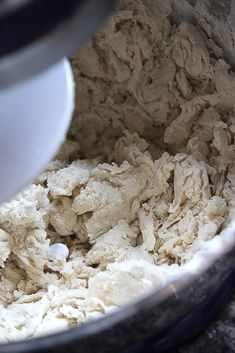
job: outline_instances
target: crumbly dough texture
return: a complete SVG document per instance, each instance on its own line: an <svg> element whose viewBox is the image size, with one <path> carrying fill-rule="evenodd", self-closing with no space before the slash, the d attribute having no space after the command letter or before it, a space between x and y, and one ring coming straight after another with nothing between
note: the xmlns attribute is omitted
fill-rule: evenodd
<svg viewBox="0 0 235 353"><path fill-rule="evenodd" d="M37 336L69 327L106 314L151 289L162 286L177 275L185 263L224 227L228 224L235 214L235 144L235 76L226 62L222 58L221 50L191 23L181 23L179 27L170 24L168 19L171 9L170 0L121 0L115 13L108 23L82 51L72 59L73 66L77 82L77 100L75 117L68 135L68 139L57 157L35 183L27 188L13 200L2 206L0 212L0 340L5 342Z"/></svg>

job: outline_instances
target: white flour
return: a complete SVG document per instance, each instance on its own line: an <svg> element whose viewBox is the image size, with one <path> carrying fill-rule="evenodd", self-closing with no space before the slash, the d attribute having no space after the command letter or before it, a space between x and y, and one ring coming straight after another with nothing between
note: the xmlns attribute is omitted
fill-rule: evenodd
<svg viewBox="0 0 235 353"><path fill-rule="evenodd" d="M177 28L171 25L167 18L170 13L170 2L149 0L120 0L119 8L107 25L73 60L77 83L77 109L68 139L57 158L38 181L0 209L0 340L6 341L33 337L75 325L107 313L148 290L166 284L203 245L217 234L235 214L235 144L235 77L226 63L220 58L221 50L189 23L183 23Z"/></svg>

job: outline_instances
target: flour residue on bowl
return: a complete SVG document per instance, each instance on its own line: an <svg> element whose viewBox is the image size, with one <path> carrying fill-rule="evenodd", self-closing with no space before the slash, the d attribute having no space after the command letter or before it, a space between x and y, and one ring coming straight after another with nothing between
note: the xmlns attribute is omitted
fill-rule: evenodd
<svg viewBox="0 0 235 353"><path fill-rule="evenodd" d="M6 341L33 337L75 325L106 314L149 290L165 284L180 272L182 266L186 263L226 226L234 216L235 156L234 136L235 132L235 77L229 66L222 58L222 51L203 33L190 23L181 23L179 27L171 24L168 18L171 10L170 1L122 0L109 22L81 52L72 58L77 84L77 104L75 116L67 140L56 159L36 182L0 209L0 261L1 269L0 292L0 339Z"/></svg>

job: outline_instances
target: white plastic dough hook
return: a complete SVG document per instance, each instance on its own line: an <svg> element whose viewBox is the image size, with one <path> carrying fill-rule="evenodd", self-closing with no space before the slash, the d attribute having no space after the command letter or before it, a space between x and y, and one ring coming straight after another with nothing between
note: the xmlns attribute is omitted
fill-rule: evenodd
<svg viewBox="0 0 235 353"><path fill-rule="evenodd" d="M34 179L46 166L49 161L54 157L65 138L71 119L74 107L74 82L71 67L67 59L63 59L62 61L38 75L13 87L4 90L0 90L0 192L0 203L8 200Z"/></svg>

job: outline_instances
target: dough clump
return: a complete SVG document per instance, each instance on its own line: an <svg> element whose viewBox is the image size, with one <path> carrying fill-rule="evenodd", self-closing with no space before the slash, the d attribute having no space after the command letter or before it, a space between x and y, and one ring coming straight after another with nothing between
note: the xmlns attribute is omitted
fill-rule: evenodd
<svg viewBox="0 0 235 353"><path fill-rule="evenodd" d="M163 286L178 274L184 264L234 218L235 210L234 196L235 192L235 75L203 32L190 23L181 23L178 27L171 24L168 18L171 11L171 1L145 0L121 0L115 13L106 25L72 60L77 83L77 100L75 116L66 142L57 157L35 183L27 188L14 199L0 207L0 340L5 342L34 337L67 328L106 314L151 289Z"/></svg>

